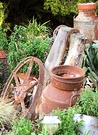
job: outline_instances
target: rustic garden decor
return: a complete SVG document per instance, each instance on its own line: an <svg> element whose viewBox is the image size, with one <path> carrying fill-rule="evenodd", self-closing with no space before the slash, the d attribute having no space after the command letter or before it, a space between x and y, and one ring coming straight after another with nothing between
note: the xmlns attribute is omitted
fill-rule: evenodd
<svg viewBox="0 0 98 135"><path fill-rule="evenodd" d="M78 29L69 27L67 26L61 25L59 26L54 30L53 35L55 38L54 37L54 42L52 46L48 56L45 62L45 78L46 84L49 84L50 79L50 75L51 69L55 67L56 66L61 65L65 64L63 65L73 65L82 67L81 66L83 58L84 51L85 47L85 43L87 39L82 35L80 33Z"/></svg>
<svg viewBox="0 0 98 135"><path fill-rule="evenodd" d="M74 19L74 28L75 28L79 29L81 34L82 34L90 41L98 39L98 18L95 14L96 4L94 3L80 3L79 5L78 3L78 8L79 12L78 16L75 18Z"/></svg>
<svg viewBox="0 0 98 135"><path fill-rule="evenodd" d="M44 70L43 63L38 58L32 57L28 57L26 58L21 62L17 65L17 66L13 71L9 77L4 87L3 92L3 99L8 98L12 98L12 99L14 102L15 107L16 107L20 104L21 105L22 113L25 117L30 119L31 118L34 116L35 116L35 109L42 92L44 83ZM38 63L39 67L39 77L37 78L33 78L31 82L30 81L28 86L28 83L29 79L33 66L34 62ZM24 65L26 64L29 63L29 65L23 81L24 82L20 82L20 81L17 74L18 74L19 71L23 66ZM28 100L28 97L30 97L28 101L27 99L26 101L26 97ZM26 102L29 102L29 104L26 104ZM36 85L36 89L35 87ZM34 94L33 92L34 90Z"/></svg>
<svg viewBox="0 0 98 135"><path fill-rule="evenodd" d="M78 98L81 91L82 86L84 78L85 72L82 68L76 66L66 65L60 65L62 66L57 66L52 69L51 74L51 83L48 85L46 87L43 91L42 94L42 102L40 106L40 113L51 113L52 110L61 109L61 110L66 108L67 109L75 104L77 100L77 96Z"/></svg>

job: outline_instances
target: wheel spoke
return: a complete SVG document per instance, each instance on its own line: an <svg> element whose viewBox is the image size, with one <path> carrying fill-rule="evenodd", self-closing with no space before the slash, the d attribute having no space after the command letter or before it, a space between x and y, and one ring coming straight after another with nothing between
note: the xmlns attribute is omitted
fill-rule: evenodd
<svg viewBox="0 0 98 135"><path fill-rule="evenodd" d="M34 63L33 59L31 59L29 66L26 73L25 78L23 82L23 85L26 83L30 76L32 68Z"/></svg>
<svg viewBox="0 0 98 135"><path fill-rule="evenodd" d="M15 72L13 72L13 76L15 80L16 86L19 87L20 83L19 84L18 78Z"/></svg>

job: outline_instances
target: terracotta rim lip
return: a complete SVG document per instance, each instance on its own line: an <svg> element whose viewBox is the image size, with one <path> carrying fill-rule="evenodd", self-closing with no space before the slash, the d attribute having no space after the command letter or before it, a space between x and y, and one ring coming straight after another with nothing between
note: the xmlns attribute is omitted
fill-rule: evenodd
<svg viewBox="0 0 98 135"><path fill-rule="evenodd" d="M94 3L82 3L78 4L78 10L86 10L95 9L96 8L96 4Z"/></svg>
<svg viewBox="0 0 98 135"><path fill-rule="evenodd" d="M0 49L0 58L6 58L6 53L4 52Z"/></svg>

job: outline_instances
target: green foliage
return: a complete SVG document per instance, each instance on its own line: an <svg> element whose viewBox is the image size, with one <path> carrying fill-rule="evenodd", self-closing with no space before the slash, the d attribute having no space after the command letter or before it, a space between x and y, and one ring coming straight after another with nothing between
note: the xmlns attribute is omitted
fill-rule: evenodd
<svg viewBox="0 0 98 135"><path fill-rule="evenodd" d="M4 32L5 30L5 32L10 29L10 24L5 22L5 18L6 19L8 15L7 6L4 2L0 2L0 28L2 28Z"/></svg>
<svg viewBox="0 0 98 135"><path fill-rule="evenodd" d="M83 68L84 68L86 72L86 76L89 76L92 81L94 85L96 90L98 89L98 83L97 85L98 79L98 67L97 69L98 65L98 40L94 40L91 44L86 44L85 53L84 57Z"/></svg>
<svg viewBox="0 0 98 135"><path fill-rule="evenodd" d="M44 8L47 10L51 10L52 14L55 15L59 15L63 16L68 15L71 13L73 13L77 14L78 13L77 9L77 5L78 3L93 2L93 0L75 0L77 1L73 0L61 0L63 1L59 0L45 0L44 4Z"/></svg>
<svg viewBox="0 0 98 135"><path fill-rule="evenodd" d="M98 117L98 93L97 92L93 92L93 90L91 89L85 89L84 92L83 91L80 95L80 97L75 109L77 113L88 115Z"/></svg>
<svg viewBox="0 0 98 135"><path fill-rule="evenodd" d="M17 120L15 120L13 121L12 132L7 133L6 135L15 135L13 134L18 135L31 135L33 126L30 120L28 120L25 118L21 116L19 121Z"/></svg>
<svg viewBox="0 0 98 135"><path fill-rule="evenodd" d="M61 111L59 110L57 110L53 111L53 114L57 115L61 121L61 124L60 124L58 129L56 133L53 135L77 135L75 134L74 125L74 120L73 119L74 113L72 108L70 108L67 110L65 109Z"/></svg>
<svg viewBox="0 0 98 135"><path fill-rule="evenodd" d="M36 36L40 38L44 38L49 35L49 30L50 30L47 25L48 22L46 22L42 24L38 24L36 20L33 18L30 22L29 20L29 25L27 26L28 28L28 36L32 36ZM31 34L32 35L30 35L30 34Z"/></svg>
<svg viewBox="0 0 98 135"><path fill-rule="evenodd" d="M8 42L6 34L2 29L1 27L0 30L0 49L1 49L6 52L8 51Z"/></svg>
<svg viewBox="0 0 98 135"><path fill-rule="evenodd" d="M77 102L74 106L67 109L61 110L53 110L52 114L56 114L61 121L61 122L58 127L58 128L54 134L52 135L80 135L81 129L80 131L82 124L83 126L83 120L76 122L74 120L74 115L78 113L81 114L89 115L93 116L98 117L98 93L93 91L92 89L85 89L80 95L80 96ZM32 124L31 121L27 120L23 117L22 118L21 116L20 121L14 121L13 124L12 132L9 132L7 135L39 135L49 135L49 134L46 128L43 124L40 123L40 120L36 120L36 122ZM89 134L87 133L85 133L85 135ZM29 129L29 133L28 131Z"/></svg>
<svg viewBox="0 0 98 135"><path fill-rule="evenodd" d="M0 27L1 27L4 21L5 16L4 15L4 9L5 11L4 6L2 2L0 2Z"/></svg>
<svg viewBox="0 0 98 135"><path fill-rule="evenodd" d="M25 58L29 56L33 56L38 58L41 59L42 62L45 62L45 60L48 54L47 50L49 51L48 47L49 45L49 32L48 27L44 24L40 25L42 24L37 24L37 21L33 19L34 20L30 21L29 25L25 26L17 26L17 24L14 28L14 30L11 35L9 41L9 45L8 52L9 50L8 57L8 62L10 71L11 71L15 68L17 64ZM35 66L35 70L38 70L37 66Z"/></svg>
<svg viewBox="0 0 98 135"><path fill-rule="evenodd" d="M96 1L96 13L98 16L98 1Z"/></svg>

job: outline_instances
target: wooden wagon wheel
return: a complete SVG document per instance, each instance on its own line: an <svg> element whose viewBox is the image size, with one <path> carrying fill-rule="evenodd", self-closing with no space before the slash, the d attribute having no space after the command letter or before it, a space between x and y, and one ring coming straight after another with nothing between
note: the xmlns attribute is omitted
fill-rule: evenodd
<svg viewBox="0 0 98 135"><path fill-rule="evenodd" d="M22 62L21 61L13 71L9 77L3 89L3 98L12 98L14 102L15 107L16 106L20 104L21 105L22 113L26 118L31 119L32 116L35 116L35 109L42 92L44 83L44 68L43 64L40 59L39 59L35 57L30 56L30 57L25 58ZM31 82L30 82L28 87L28 80L30 76L34 63L35 61L38 64L39 68L39 73L38 78L33 78ZM29 63L29 67L28 65L27 71L25 75L25 77L22 83L19 81L18 74L19 70L26 64ZM25 104L25 100L27 95L31 92L32 92L32 88L34 91L34 88L36 85L37 87L34 97L32 99L30 104L28 108L27 107ZM11 88L11 85L14 80L14 89Z"/></svg>

